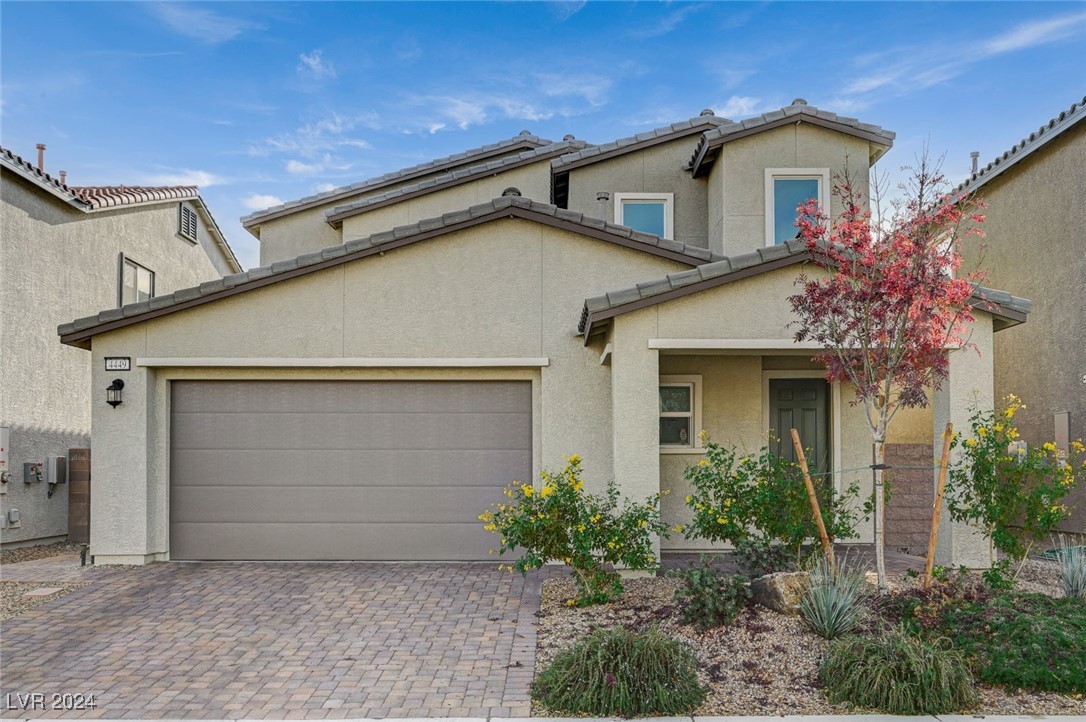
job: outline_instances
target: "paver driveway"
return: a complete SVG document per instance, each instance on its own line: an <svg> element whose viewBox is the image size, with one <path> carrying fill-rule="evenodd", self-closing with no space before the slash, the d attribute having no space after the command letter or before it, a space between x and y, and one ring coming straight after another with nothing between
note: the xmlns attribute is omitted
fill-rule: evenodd
<svg viewBox="0 0 1086 722"><path fill-rule="evenodd" d="M95 711L63 716L170 718L331 718L401 716L528 716L541 577L498 572L493 564L363 564L167 563L122 570L92 570L83 577L95 583L0 625L1 702L18 693L95 694L98 706ZM56 711L2 711L4 717L62 716Z"/></svg>

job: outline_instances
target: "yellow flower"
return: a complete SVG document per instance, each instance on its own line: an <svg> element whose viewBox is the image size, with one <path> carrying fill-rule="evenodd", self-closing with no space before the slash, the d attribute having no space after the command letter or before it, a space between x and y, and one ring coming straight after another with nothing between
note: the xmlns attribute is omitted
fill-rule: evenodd
<svg viewBox="0 0 1086 722"><path fill-rule="evenodd" d="M608 543L608 547L612 549L613 549L617 548L617 544L613 541L609 541Z"/></svg>
<svg viewBox="0 0 1086 722"><path fill-rule="evenodd" d="M692 501L693 497L691 495L687 495L685 499L685 502L688 504L692 503Z"/></svg>
<svg viewBox="0 0 1086 722"><path fill-rule="evenodd" d="M698 462L698 466L701 467L709 467L710 463L705 459L703 459Z"/></svg>
<svg viewBox="0 0 1086 722"><path fill-rule="evenodd" d="M977 430L978 435L982 437L986 437L987 433L987 428L985 427L979 427Z"/></svg>
<svg viewBox="0 0 1086 722"><path fill-rule="evenodd" d="M590 519L590 520L593 524L597 523L601 520L602 516L601 514L594 514Z"/></svg>
<svg viewBox="0 0 1086 722"><path fill-rule="evenodd" d="M728 524L728 520L724 517L720 515L717 519L718 524L723 525L724 525Z"/></svg>
<svg viewBox="0 0 1086 722"><path fill-rule="evenodd" d="M583 486L583 482L578 480L573 483L573 489L578 492L582 490Z"/></svg>
<svg viewBox="0 0 1086 722"><path fill-rule="evenodd" d="M576 603L574 599L571 598L566 600L566 606L571 607L575 606L575 602Z"/></svg>
<svg viewBox="0 0 1086 722"><path fill-rule="evenodd" d="M681 524L677 524L673 527L673 531L677 533L683 533L685 529L685 526Z"/></svg>
<svg viewBox="0 0 1086 722"><path fill-rule="evenodd" d="M726 508L730 508L733 504L733 500L731 499L726 499L724 503L724 504Z"/></svg>
<svg viewBox="0 0 1086 722"><path fill-rule="evenodd" d="M1057 449L1057 445L1053 442L1047 442L1043 444L1042 448L1049 453L1054 453Z"/></svg>
<svg viewBox="0 0 1086 722"><path fill-rule="evenodd" d="M709 432L703 428L698 434L699 440L704 444L708 440L709 436Z"/></svg>
<svg viewBox="0 0 1086 722"><path fill-rule="evenodd" d="M533 496L534 492L534 487L527 485L522 485L521 489L524 495L529 498Z"/></svg>
<svg viewBox="0 0 1086 722"><path fill-rule="evenodd" d="M967 446L972 447L976 447L978 443L976 439L974 438L969 438L965 442Z"/></svg>
<svg viewBox="0 0 1086 722"><path fill-rule="evenodd" d="M568 463L572 465L578 464L582 461L582 457L578 454L572 454L568 459Z"/></svg>
<svg viewBox="0 0 1086 722"><path fill-rule="evenodd" d="M1071 442L1072 449L1077 453L1082 453L1086 452L1086 447L1081 440L1075 440Z"/></svg>
<svg viewBox="0 0 1086 722"><path fill-rule="evenodd" d="M549 496L554 492L554 488L548 485L543 487L541 491L541 498L545 498Z"/></svg>
<svg viewBox="0 0 1086 722"><path fill-rule="evenodd" d="M586 525L582 524L579 524L577 528L579 532L583 533L586 529Z"/></svg>
<svg viewBox="0 0 1086 722"><path fill-rule="evenodd" d="M1003 431L1003 427L1002 425L997 423L993 426L993 430L998 433Z"/></svg>
<svg viewBox="0 0 1086 722"><path fill-rule="evenodd" d="M643 528L648 526L647 520L643 520L643 519L638 522L639 527Z"/></svg>

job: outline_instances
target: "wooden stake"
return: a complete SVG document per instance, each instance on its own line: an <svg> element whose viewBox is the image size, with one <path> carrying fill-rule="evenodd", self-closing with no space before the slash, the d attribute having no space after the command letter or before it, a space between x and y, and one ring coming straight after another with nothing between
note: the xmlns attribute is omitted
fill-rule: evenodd
<svg viewBox="0 0 1086 722"><path fill-rule="evenodd" d="M820 507L810 475L802 444L797 430L793 428L791 434L799 465L803 474L805 484L818 529L823 548L832 570L836 573L836 569L833 548L828 536L821 513Z"/></svg>
<svg viewBox="0 0 1086 722"><path fill-rule="evenodd" d="M922 588L928 588L931 584L935 550L937 544L942 505L949 462L949 454L953 436L953 424L948 423L943 434L943 446L935 497L931 527L925 565L925 570L922 582Z"/></svg>

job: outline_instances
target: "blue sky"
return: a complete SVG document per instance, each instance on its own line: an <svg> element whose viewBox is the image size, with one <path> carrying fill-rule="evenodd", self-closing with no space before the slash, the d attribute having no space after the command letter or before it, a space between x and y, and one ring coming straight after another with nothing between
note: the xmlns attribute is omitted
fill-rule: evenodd
<svg viewBox="0 0 1086 722"><path fill-rule="evenodd" d="M398 3L59 3L6 1L0 4L2 144L30 159L36 142L47 143L47 171L68 170L71 185L196 183L245 266L256 265L259 246L237 220L252 210L511 136L524 129L557 140L567 133L598 143L697 115L706 106L727 117L744 118L805 97L811 104L896 130L897 144L881 165L894 173L928 142L934 151L948 153L945 169L955 180L967 173L971 149L985 162L1086 94L1086 3L614 3L610 2Z"/></svg>

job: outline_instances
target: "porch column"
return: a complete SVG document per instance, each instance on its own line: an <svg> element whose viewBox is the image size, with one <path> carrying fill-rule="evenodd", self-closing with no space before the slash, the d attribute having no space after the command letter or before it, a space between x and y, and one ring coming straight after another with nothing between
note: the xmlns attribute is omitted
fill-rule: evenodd
<svg viewBox="0 0 1086 722"><path fill-rule="evenodd" d="M641 312L629 314L615 320L612 342L611 366L613 451L614 477L622 493L631 499L641 500L660 491L659 427L659 364L658 351L648 348L648 339L653 337L656 326L654 313ZM654 552L659 556L659 539Z"/></svg>
<svg viewBox="0 0 1086 722"><path fill-rule="evenodd" d="M977 319L972 326L970 341L977 347L951 352L950 357L949 377L934 395L933 411L934 423L934 443L933 458L938 460L942 450L942 435L947 423L953 423L955 433L968 435L970 428L970 418L978 409L985 410L992 409L994 404L993 333L992 317L978 309ZM988 568L992 562L989 540L983 532L969 525L953 522L944 502L940 523L940 532L935 557L936 564L949 567ZM954 450L951 457L951 465L960 455L960 450Z"/></svg>

